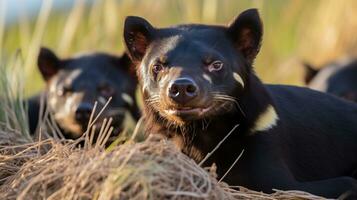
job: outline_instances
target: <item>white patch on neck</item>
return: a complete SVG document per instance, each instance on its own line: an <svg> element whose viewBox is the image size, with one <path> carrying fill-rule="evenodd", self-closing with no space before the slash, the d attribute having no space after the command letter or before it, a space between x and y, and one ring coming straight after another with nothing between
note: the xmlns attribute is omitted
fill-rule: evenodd
<svg viewBox="0 0 357 200"><path fill-rule="evenodd" d="M239 74L235 72L233 72L233 78L240 84L241 84L244 89L244 85L245 85L243 80Z"/></svg>
<svg viewBox="0 0 357 200"><path fill-rule="evenodd" d="M261 131L266 131L272 128L276 125L279 118L276 112L276 111L272 105L268 105L265 111L261 114L258 117L253 128L252 129L251 134L254 134L254 132Z"/></svg>
<svg viewBox="0 0 357 200"><path fill-rule="evenodd" d="M212 84L212 80L210 76L206 74L204 74L202 75L205 80L206 80L211 84Z"/></svg>
<svg viewBox="0 0 357 200"><path fill-rule="evenodd" d="M131 96L126 93L122 93L121 95L122 99L130 105L133 105L134 102Z"/></svg>

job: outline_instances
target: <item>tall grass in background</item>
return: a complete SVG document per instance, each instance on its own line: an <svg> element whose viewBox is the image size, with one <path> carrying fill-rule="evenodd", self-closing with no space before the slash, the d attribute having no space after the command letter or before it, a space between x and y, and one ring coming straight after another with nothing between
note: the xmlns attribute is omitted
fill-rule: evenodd
<svg viewBox="0 0 357 200"><path fill-rule="evenodd" d="M27 110L27 106L24 102L24 86L22 69L23 61L19 58L21 53L19 50L11 60L11 65L0 64L0 130L9 130L17 132L22 135L23 135L25 139L31 141L28 124Z"/></svg>
<svg viewBox="0 0 357 200"><path fill-rule="evenodd" d="M60 56L65 57L81 51L104 51L114 53L120 53L123 49L122 35L124 18L129 15L137 15L145 17L153 24L159 27L182 23L203 23L226 24L235 16L247 8L255 7L259 9L264 22L265 30L262 49L256 61L255 65L258 75L266 82L294 84L301 84L301 72L300 61L306 60L316 64L321 64L347 54L354 54L356 47L356 39L354 31L357 25L357 2L352 0L346 0L342 2L337 0L319 0L315 1L301 0L276 0L272 1L256 0L241 0L237 1L227 0L113 0L94 1L90 4L85 0L74 0L71 9L59 12L52 8L53 0L45 0L37 18L30 19L26 12L22 12L17 23L5 27L3 18L5 10L1 10L5 6L0 6L0 52L4 66L4 60L8 60L5 65L10 65L9 59L17 49L21 49L24 62L25 82L24 86L26 96L34 93L44 86L36 67L36 57L40 46L44 45L54 49Z"/></svg>

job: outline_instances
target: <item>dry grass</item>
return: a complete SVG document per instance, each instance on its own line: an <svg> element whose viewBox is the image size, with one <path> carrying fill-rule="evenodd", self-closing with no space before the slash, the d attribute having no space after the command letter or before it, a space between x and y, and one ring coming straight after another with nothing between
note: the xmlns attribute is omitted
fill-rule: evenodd
<svg viewBox="0 0 357 200"><path fill-rule="evenodd" d="M201 168L190 159L178 151L171 142L155 137L150 137L144 142L140 143L128 142L107 152L102 146L95 148L92 144L84 148L77 148L77 141L60 141L49 139L33 143L21 144L10 146L1 146L0 151L5 152L0 155L1 178L0 193L0 199L265 199L323 199L306 193L297 191L278 191L270 195L256 192L240 187L240 191L231 189L224 183L220 183L215 179L214 166L208 171Z"/></svg>
<svg viewBox="0 0 357 200"><path fill-rule="evenodd" d="M22 63L23 65L22 59L20 59L20 51L15 56L12 61L13 64L10 66L5 66L5 63L0 63L0 122L2 127L4 127L0 131L5 130L15 130L21 135L28 140L32 140L29 134L29 130L27 117L26 106L23 102L24 87L23 74L20 70L23 70Z"/></svg>

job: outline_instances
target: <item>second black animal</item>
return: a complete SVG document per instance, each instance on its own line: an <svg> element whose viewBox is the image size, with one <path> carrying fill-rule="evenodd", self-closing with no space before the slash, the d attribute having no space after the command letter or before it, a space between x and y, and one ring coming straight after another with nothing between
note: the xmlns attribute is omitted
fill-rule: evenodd
<svg viewBox="0 0 357 200"><path fill-rule="evenodd" d="M41 48L38 58L38 66L43 78L46 82L46 88L39 94L29 99L29 119L31 132L34 133L38 124L41 94L45 96L45 104L54 118L66 138L78 138L86 131L88 123L95 101L97 101L98 105L95 115L96 116L106 103L111 96L112 100L99 118L95 125L98 133L104 118L113 118L112 125L114 129L113 137L124 129L123 124L126 111L129 111L136 121L140 116L140 112L135 100L135 93L137 84L137 80L135 74L131 68L132 62L125 53L121 57L103 53L94 53L63 59L58 58L50 49Z"/></svg>

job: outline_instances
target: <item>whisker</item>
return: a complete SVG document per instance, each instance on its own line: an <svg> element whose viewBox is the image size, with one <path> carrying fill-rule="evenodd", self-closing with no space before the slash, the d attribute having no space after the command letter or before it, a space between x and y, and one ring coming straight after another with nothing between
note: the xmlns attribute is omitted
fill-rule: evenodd
<svg viewBox="0 0 357 200"><path fill-rule="evenodd" d="M237 98L227 95L219 93L220 92L213 92L210 94L212 94L214 99L217 100L229 101L235 104L244 117L246 116L239 103Z"/></svg>

